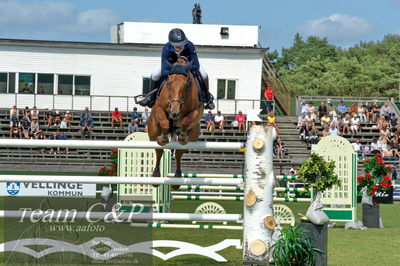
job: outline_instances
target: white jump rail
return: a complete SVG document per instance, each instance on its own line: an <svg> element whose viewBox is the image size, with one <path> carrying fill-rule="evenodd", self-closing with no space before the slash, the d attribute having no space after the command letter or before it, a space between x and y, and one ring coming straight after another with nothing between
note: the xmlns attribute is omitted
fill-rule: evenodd
<svg viewBox="0 0 400 266"><path fill-rule="evenodd" d="M118 220L130 221L139 220L157 220L180 221L227 221L241 223L242 219L242 214L204 214L182 213L137 213L107 212L89 212L55 211L57 219L63 220L66 219L101 219L105 221L112 221L118 218ZM49 215L49 213L42 211L31 211L25 210L21 211L13 210L0 210L0 218L16 218L20 219L27 218L41 219Z"/></svg>
<svg viewBox="0 0 400 266"><path fill-rule="evenodd" d="M174 178L152 177L121 177L117 176L113 177L99 176L71 176L49 175L42 176L40 175L0 175L0 182L20 182L43 183L73 183L96 184L140 184L163 185L239 185L243 182L241 179L223 178Z"/></svg>
<svg viewBox="0 0 400 266"><path fill-rule="evenodd" d="M94 148L92 149L107 148L111 149L120 148L152 149L187 149L202 150L225 151L238 151L244 148L244 144L240 142L190 142L186 145L182 145L176 142L171 142L164 146L159 146L156 142L150 141L112 141L90 140L37 140L15 139L0 139L0 147L32 148L43 147L57 147L80 148Z"/></svg>

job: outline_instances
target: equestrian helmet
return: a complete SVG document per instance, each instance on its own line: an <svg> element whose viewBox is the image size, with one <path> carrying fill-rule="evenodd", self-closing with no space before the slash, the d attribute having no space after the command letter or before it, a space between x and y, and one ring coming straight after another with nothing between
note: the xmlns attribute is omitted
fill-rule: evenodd
<svg viewBox="0 0 400 266"><path fill-rule="evenodd" d="M180 29L179 28L175 28L170 31L168 36L169 42L171 45L175 46L182 47L186 44L187 40L187 39L184 32Z"/></svg>

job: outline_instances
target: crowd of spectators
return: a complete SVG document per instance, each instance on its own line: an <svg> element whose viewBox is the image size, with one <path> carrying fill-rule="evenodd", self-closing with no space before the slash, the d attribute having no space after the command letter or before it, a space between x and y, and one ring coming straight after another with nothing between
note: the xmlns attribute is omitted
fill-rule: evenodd
<svg viewBox="0 0 400 266"><path fill-rule="evenodd" d="M369 154L381 153L385 157L400 157L399 149L400 123L395 113L393 113L388 102L386 102L381 106L378 101L367 103L365 106L361 103L353 103L348 106L341 100L337 106L330 104L329 109L323 101L316 111L312 103L301 102L300 109L301 114L298 118L297 127L299 131L299 138L309 144L316 144L320 137L332 135L346 135L353 138L353 150L363 157ZM364 127L368 127L379 131L370 144L366 142L362 143L359 134ZM316 121L320 123L321 133L317 130Z"/></svg>

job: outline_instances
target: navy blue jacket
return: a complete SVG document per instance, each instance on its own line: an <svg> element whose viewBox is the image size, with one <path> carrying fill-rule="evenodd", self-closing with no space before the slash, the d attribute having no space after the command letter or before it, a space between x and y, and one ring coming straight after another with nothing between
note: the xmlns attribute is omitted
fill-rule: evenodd
<svg viewBox="0 0 400 266"><path fill-rule="evenodd" d="M192 42L188 41L186 42L182 51L178 56L174 49L170 43L165 44L162 49L161 68L162 76L165 77L169 74L172 64L174 64L177 60L179 56L185 56L188 60L188 61L192 63L192 70L196 72L198 71L200 66L197 55L195 46L194 46Z"/></svg>

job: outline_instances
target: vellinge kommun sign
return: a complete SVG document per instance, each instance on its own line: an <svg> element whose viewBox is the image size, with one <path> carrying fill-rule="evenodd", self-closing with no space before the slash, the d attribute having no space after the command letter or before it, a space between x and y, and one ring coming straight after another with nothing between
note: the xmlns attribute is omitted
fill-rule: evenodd
<svg viewBox="0 0 400 266"><path fill-rule="evenodd" d="M0 196L6 196L29 197L56 197L85 198L94 198L96 195L96 184L65 183L40 183L18 182L0 182Z"/></svg>

